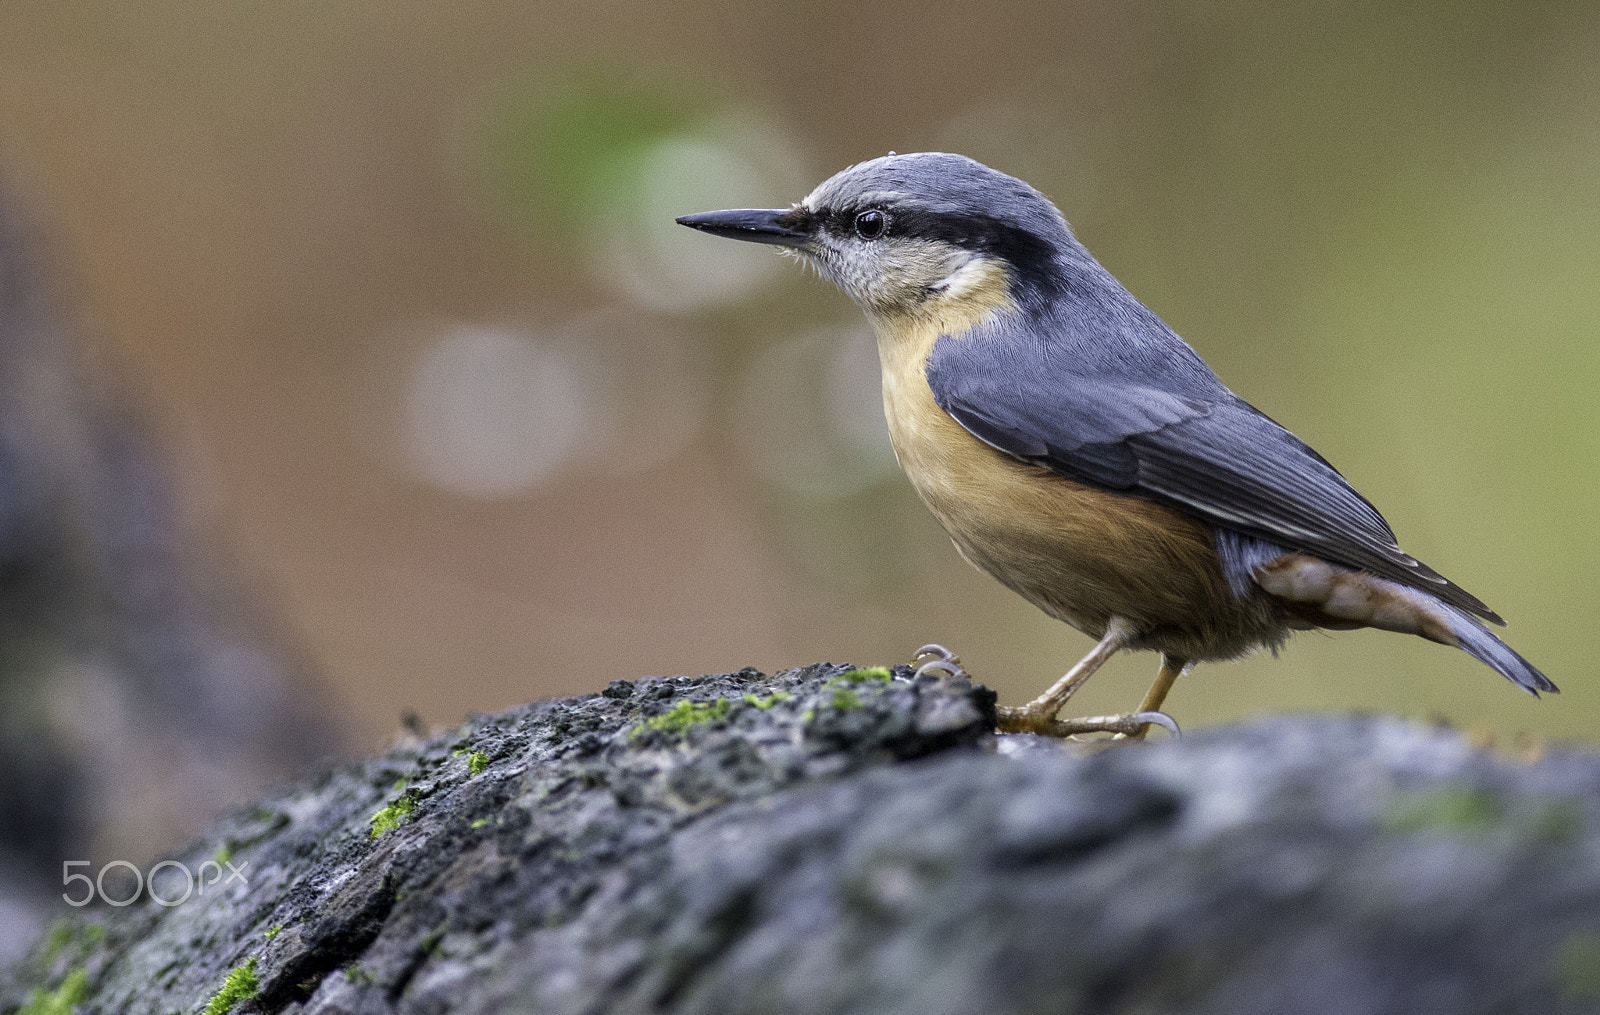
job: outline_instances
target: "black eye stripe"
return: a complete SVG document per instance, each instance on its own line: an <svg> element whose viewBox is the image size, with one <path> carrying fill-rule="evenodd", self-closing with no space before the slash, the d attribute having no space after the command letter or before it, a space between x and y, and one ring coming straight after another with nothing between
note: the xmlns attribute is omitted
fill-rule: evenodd
<svg viewBox="0 0 1600 1015"><path fill-rule="evenodd" d="M892 210L879 206L845 205L841 207L826 207L813 210L796 209L794 226L818 230L842 240L862 238L855 221L865 212L881 212L884 216L884 227L876 238L886 237L938 241L1004 260L1023 284L1045 287L1054 285L1055 250L1050 240L1019 223L1001 220L986 214L956 210L933 211L897 203Z"/></svg>

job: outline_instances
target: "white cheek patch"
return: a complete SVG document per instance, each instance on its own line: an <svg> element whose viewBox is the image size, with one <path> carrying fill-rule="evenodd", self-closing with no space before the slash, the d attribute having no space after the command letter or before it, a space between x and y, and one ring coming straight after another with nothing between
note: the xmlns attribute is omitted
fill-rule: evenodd
<svg viewBox="0 0 1600 1015"><path fill-rule="evenodd" d="M976 292L993 284L995 272L1000 269L993 261L980 255L973 255L951 273L931 287L942 298L958 300L965 299Z"/></svg>
<svg viewBox="0 0 1600 1015"><path fill-rule="evenodd" d="M915 294L917 298L929 293L941 293L975 258L970 252L943 242L931 240L899 240L885 249L881 270L885 278L910 295Z"/></svg>

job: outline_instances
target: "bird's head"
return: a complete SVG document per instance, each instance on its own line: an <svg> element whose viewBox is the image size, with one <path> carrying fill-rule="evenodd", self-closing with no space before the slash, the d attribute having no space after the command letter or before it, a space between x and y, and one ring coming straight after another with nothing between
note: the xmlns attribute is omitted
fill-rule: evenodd
<svg viewBox="0 0 1600 1015"><path fill-rule="evenodd" d="M943 152L885 156L850 167L832 177L792 208L718 211L680 217L678 223L720 236L776 245L806 260L882 323L910 317L974 317L1007 303L1018 304L1045 297L1058 273L1058 258L1075 245L1064 217L1045 196L1027 184L963 156Z"/></svg>

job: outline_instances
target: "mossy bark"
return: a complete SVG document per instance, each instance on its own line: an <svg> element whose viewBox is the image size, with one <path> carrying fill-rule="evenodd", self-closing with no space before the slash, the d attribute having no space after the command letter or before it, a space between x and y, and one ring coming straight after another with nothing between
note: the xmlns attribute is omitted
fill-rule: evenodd
<svg viewBox="0 0 1600 1015"><path fill-rule="evenodd" d="M248 876L168 909L150 901L71 916L15 972L0 1012L75 984L79 1013L201 1013L248 967L254 987L230 999L234 1012L932 1013L1109 1011L1195 1013L1587 1011L1600 1003L1600 758L1561 752L1536 761L1498 756L1449 731L1387 718L1266 720L1167 742L1084 753L1030 737L993 735L993 694L960 680L862 677L822 663L768 678L755 672L616 683L600 694L519 708L288 790L224 821L176 859L197 866L227 842Z"/></svg>

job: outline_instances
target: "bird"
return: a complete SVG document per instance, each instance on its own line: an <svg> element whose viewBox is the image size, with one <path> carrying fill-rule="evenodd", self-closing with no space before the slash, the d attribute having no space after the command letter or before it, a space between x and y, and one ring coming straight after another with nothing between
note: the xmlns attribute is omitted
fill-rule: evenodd
<svg viewBox="0 0 1600 1015"><path fill-rule="evenodd" d="M1137 741L1156 724L1178 733L1177 723L1160 709L1175 682L1197 663L1231 660L1261 649L1277 650L1294 630L1374 628L1409 634L1463 650L1533 695L1559 688L1487 628L1505 621L1474 596L1402 550L1386 519L1328 461L1284 427L1230 391L1190 345L1118 282L1080 243L1057 206L1033 186L959 154L892 152L837 172L790 208L721 210L678 217L677 223L719 237L770 244L810 265L862 307L872 326L880 359L884 410L895 458L964 559L1047 613L1095 639L1095 647L1049 688L1026 705L998 707L998 730L1068 737L1092 732ZM1112 715L1059 718L1069 699L1110 656L1127 649L1159 652L1157 679L1136 710ZM920 667L962 672L952 652L930 644L913 659Z"/></svg>

